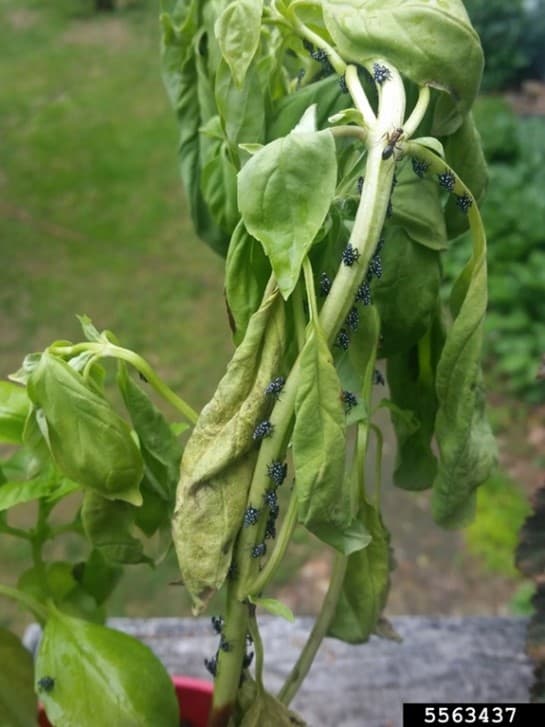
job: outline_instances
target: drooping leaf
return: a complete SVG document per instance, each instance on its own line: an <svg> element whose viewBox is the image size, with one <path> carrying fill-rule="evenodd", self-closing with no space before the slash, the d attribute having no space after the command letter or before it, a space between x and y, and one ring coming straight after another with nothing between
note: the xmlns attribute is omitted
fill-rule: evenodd
<svg viewBox="0 0 545 727"><path fill-rule="evenodd" d="M50 722L57 727L94 727L98 724L114 724L120 727L148 727L153 724L175 727L179 726L179 710L173 686L166 669L147 646L124 633L68 616L52 608L45 627L36 659L36 681L50 677L50 687L39 692Z"/></svg>
<svg viewBox="0 0 545 727"><path fill-rule="evenodd" d="M497 461L497 449L485 412L485 402L481 368L483 322L487 304L486 240L477 208L473 207L468 211L473 238L473 254L454 284L450 299L450 306L454 320L448 332L436 372L436 386L438 405L435 434L440 453L438 472L433 485L432 511L435 521L446 527L456 527L466 524L473 517L475 505L475 488L488 478Z"/></svg>
<svg viewBox="0 0 545 727"><path fill-rule="evenodd" d="M369 545L349 556L342 590L333 620L328 631L329 635L350 643L364 643L376 629L387 599L392 563L388 532L383 523L378 509L364 499L360 512L360 517L365 527L373 538Z"/></svg>
<svg viewBox="0 0 545 727"><path fill-rule="evenodd" d="M268 144L250 158L239 173L238 182L238 202L243 221L249 233L261 242L269 259L283 297L288 298L298 281L302 264L314 239L326 217L335 193L337 174L335 144L330 131L310 133L293 132Z"/></svg>
<svg viewBox="0 0 545 727"><path fill-rule="evenodd" d="M106 561L113 563L132 564L150 561L143 553L143 545L133 534L136 508L125 502L109 500L90 490L84 497L81 515L84 531L92 546L99 551Z"/></svg>
<svg viewBox="0 0 545 727"><path fill-rule="evenodd" d="M235 343L239 344L244 336L250 319L261 303L265 288L271 272L271 267L260 243L248 233L241 219L235 230L230 241L226 262L225 283L225 291L230 313L234 322L234 337Z"/></svg>
<svg viewBox="0 0 545 727"><path fill-rule="evenodd" d="M379 353L382 358L406 351L417 343L430 327L432 318L436 310L441 274L439 256L438 252L415 242L409 238L405 231L395 227L389 229L386 234L384 247L381 253L383 273L381 278L373 282L372 289L373 304L377 307L381 322L383 339Z"/></svg>
<svg viewBox="0 0 545 727"><path fill-rule="evenodd" d="M213 98L211 88L203 89L206 74L202 71L199 75L198 65L203 63L197 51L200 46L199 24L197 15L199 3L194 0L187 7L187 14L179 17L162 14L162 42L161 46L162 76L169 98L178 118L180 131L179 148L180 170L189 205L192 220L197 234L218 253L225 255L229 238L214 221L203 198L200 183L200 177L202 166L201 134L199 130L209 119L205 112L206 96Z"/></svg>
<svg viewBox="0 0 545 727"><path fill-rule="evenodd" d="M29 727L36 724L37 702L33 687L34 675L33 661L30 653L13 633L4 628L0 628L0 652L2 659L2 667L0 671L0 726L5 727Z"/></svg>
<svg viewBox="0 0 545 727"><path fill-rule="evenodd" d="M420 85L425 84L444 90L449 94L460 118L469 110L478 92L483 68L483 54L478 35L472 27L461 0L443 0L439 3L422 0L401 3L397 0L324 0L322 4L325 24L337 47L346 60L362 64L376 58L383 58L390 62L412 81Z"/></svg>
<svg viewBox="0 0 545 727"><path fill-rule="evenodd" d="M42 356L39 365L31 375L28 384L28 395L37 409L36 420L57 467L64 475L107 498L124 500L139 505L142 500L138 488L143 472L143 463L141 455L131 436L129 428L105 398L99 395L88 386L83 378L64 361L46 352Z"/></svg>
<svg viewBox="0 0 545 727"><path fill-rule="evenodd" d="M30 403L24 387L8 381L0 381L0 442L4 442L16 444L22 444L24 425L30 408Z"/></svg>
<svg viewBox="0 0 545 727"><path fill-rule="evenodd" d="M143 390L128 374L125 366L121 365L119 369L118 381L121 392L135 431L139 437L140 449L144 462L146 478L156 492L167 502L173 503L179 471L179 467L182 451L181 446L164 416L157 408Z"/></svg>
<svg viewBox="0 0 545 727"><path fill-rule="evenodd" d="M230 68L236 84L241 86L258 47L261 29L261 17L263 9L263 0L236 0L228 5L218 19L215 26L215 34L223 56Z"/></svg>
<svg viewBox="0 0 545 727"><path fill-rule="evenodd" d="M204 408L185 448L181 464L173 524L173 535L183 582L194 600L197 609L202 607L204 602L224 581L231 562L234 541L242 520L256 453L253 435L256 426L264 417L269 404L264 394L265 388L278 371L284 344L284 308L276 292L267 298L250 320L244 339L237 349L212 399Z"/></svg>
<svg viewBox="0 0 545 727"><path fill-rule="evenodd" d="M391 416L398 444L394 481L397 486L411 490L420 490L431 487L437 471L437 462L431 446L435 425L435 418L437 410L437 398L435 388L435 371L444 339L443 327L439 315L434 318L431 329L411 350L389 357L387 365L387 375L391 399L396 408L391 408ZM413 421L407 419L407 414L411 414L416 422L416 428Z"/></svg>
<svg viewBox="0 0 545 727"><path fill-rule="evenodd" d="M358 511L358 504L355 498L353 484L350 477L345 477L345 418L341 397L341 387L326 340L315 323L301 354L300 365L300 377L295 404L295 423L292 438L296 493L298 502L299 519L309 530L338 548L339 543L337 537L328 537L348 528L353 536L352 522Z"/></svg>

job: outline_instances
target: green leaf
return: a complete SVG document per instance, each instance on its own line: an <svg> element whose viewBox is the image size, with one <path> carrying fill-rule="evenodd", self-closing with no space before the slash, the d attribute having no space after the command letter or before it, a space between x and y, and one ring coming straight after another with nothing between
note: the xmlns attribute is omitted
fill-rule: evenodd
<svg viewBox="0 0 545 727"><path fill-rule="evenodd" d="M312 83L278 100L271 112L271 116L268 120L267 135L268 141L285 136L291 132L300 120L304 113L311 105L316 104L316 121L318 129L324 129L328 124L328 118L337 112L341 111L346 104L346 98L341 91L336 77L331 77Z"/></svg>
<svg viewBox="0 0 545 727"><path fill-rule="evenodd" d="M250 319L260 305L266 285L271 273L271 267L260 243L248 233L241 219L232 235L226 260L225 283L225 293L234 328L234 339L237 344L243 340Z"/></svg>
<svg viewBox="0 0 545 727"><path fill-rule="evenodd" d="M284 299L288 298L298 281L302 264L327 214L335 193L337 174L335 143L329 130L311 133L292 132L287 136L270 143L250 158L239 173L238 184L239 208L248 232L262 243L265 251L270 260L280 290Z"/></svg>
<svg viewBox="0 0 545 727"><path fill-rule="evenodd" d="M278 616L292 623L295 621L294 615L290 608L285 604L278 600L273 598L257 597L252 597L251 602L256 606L266 610L273 615Z"/></svg>
<svg viewBox="0 0 545 727"><path fill-rule="evenodd" d="M422 0L401 3L397 0L323 0L322 5L325 24L343 58L348 61L364 64L376 58L383 58L398 68L405 76L418 85L426 84L449 93L461 119L470 108L478 92L483 68L483 54L477 33L473 29L461 0L443 0L439 3Z"/></svg>
<svg viewBox="0 0 545 727"><path fill-rule="evenodd" d="M483 322L487 305L486 241L477 210L472 208L469 212L473 235L473 254L454 284L450 299L450 307L454 320L447 336L437 367L436 386L438 405L435 434L440 453L438 473L433 485L432 502L432 513L435 520L444 527L458 527L466 524L473 517L475 506L475 489L488 478L497 461L497 451L493 435L485 415L485 401L480 362L482 349Z"/></svg>
<svg viewBox="0 0 545 727"><path fill-rule="evenodd" d="M139 385L129 376L125 365L119 365L118 383L126 406L134 428L138 436L141 452L144 462L145 474L148 482L152 487L166 502L173 503L176 486L179 474L179 467L182 451L181 446L164 416L157 408Z"/></svg>
<svg viewBox="0 0 545 727"><path fill-rule="evenodd" d="M296 490L299 518L311 532L327 537L328 531L324 525L343 530L351 524L354 515L353 498L353 489L350 482L344 476L345 444L345 416L340 396L341 387L326 340L315 323L301 353L300 366L300 379L295 402L295 422L292 439Z"/></svg>
<svg viewBox="0 0 545 727"><path fill-rule="evenodd" d="M49 719L57 727L94 727L98 724L114 724L120 727L148 727L153 724L169 727L179 727L179 710L172 682L165 668L149 648L132 637L105 627L67 616L52 608L44 630L36 660L36 680L49 677L53 682L52 688L39 692Z"/></svg>
<svg viewBox="0 0 545 727"><path fill-rule="evenodd" d="M60 480L51 476L50 474L45 474L31 480L19 482L17 481L10 481L0 484L0 511L8 510L17 505L33 501L37 499L55 497L61 490L63 496L73 491L78 488L78 484L62 479Z"/></svg>
<svg viewBox="0 0 545 727"><path fill-rule="evenodd" d="M447 235L439 186L433 176L429 175L421 179L414 173L409 162L401 165L400 171L397 175L397 183L393 190L392 201L392 216L388 224L393 226L398 224L413 241L431 249L439 251L447 249Z"/></svg>
<svg viewBox="0 0 545 727"><path fill-rule="evenodd" d="M99 550L92 549L86 561L81 562L75 565L72 570L75 581L80 584L83 589L93 597L98 605L103 604L113 591L120 579L123 573L123 569L119 566L107 561Z"/></svg>
<svg viewBox="0 0 545 727"><path fill-rule="evenodd" d="M403 229L393 227L386 231L384 248L381 254L384 273L381 278L373 282L372 291L373 303L377 307L381 322L383 339L379 354L382 358L407 351L421 339L430 327L432 318L435 313L438 299L441 273L439 253L413 241Z"/></svg>
<svg viewBox="0 0 545 727"><path fill-rule="evenodd" d="M203 198L214 221L223 232L230 236L239 220L239 214L237 206L237 170L230 158L229 147L223 132L219 116L213 116L205 126L201 127L201 162L202 166L199 182ZM210 137L204 142L205 135Z"/></svg>
<svg viewBox="0 0 545 727"><path fill-rule="evenodd" d="M230 68L236 84L241 86L258 47L261 29L261 17L263 10L263 0L236 0L228 5L218 19L215 26L215 34L223 56Z"/></svg>
<svg viewBox="0 0 545 727"><path fill-rule="evenodd" d="M37 369L32 373L28 383L28 395L37 408L36 420L53 458L60 471L69 478L111 499L119 499L138 505L143 501L138 489L144 471L142 458L125 421L121 419L106 399L94 392L86 383L84 379L65 362L45 352Z"/></svg>
<svg viewBox="0 0 545 727"><path fill-rule="evenodd" d="M435 388L435 371L444 340L444 334L440 319L435 317L431 330L412 349L391 357L387 365L387 376L392 401L391 416L398 443L397 459L394 474L394 482L397 486L411 490L420 490L431 487L437 472L437 461L431 447L435 426L435 418L437 410L437 398Z"/></svg>
<svg viewBox="0 0 545 727"><path fill-rule="evenodd" d="M264 95L257 70L254 66L250 68L241 87L237 86L227 65L223 60L217 70L214 87L216 103L225 131L226 137L234 152L240 143L249 142L253 144L263 142L265 137L265 110Z"/></svg>
<svg viewBox="0 0 545 727"><path fill-rule="evenodd" d="M32 656L15 635L4 628L0 628L0 653L2 657L2 669L0 669L0 726L5 727L29 727L37 724L37 702L34 692L33 681L34 673Z"/></svg>
<svg viewBox="0 0 545 727"><path fill-rule="evenodd" d="M31 374L39 365L42 355L41 353L32 353L26 355L20 369L14 373L9 375L9 379L14 382L26 386L26 385Z"/></svg>
<svg viewBox="0 0 545 727"><path fill-rule="evenodd" d="M183 581L199 610L204 601L223 584L231 561L235 539L241 524L257 451L252 437L255 427L264 419L269 403L264 395L265 388L278 371L284 344L284 308L278 295L274 293L266 299L250 320L244 339L237 349L212 399L204 408L185 448L181 465L173 524L173 536Z"/></svg>
<svg viewBox="0 0 545 727"><path fill-rule="evenodd" d="M92 320L86 315L77 315L78 320L82 328L83 333L85 337L88 341L95 342L104 341L104 335L99 332L92 322Z"/></svg>
<svg viewBox="0 0 545 727"><path fill-rule="evenodd" d="M142 543L132 535L136 508L124 502L109 500L92 491L88 491L84 498L81 514L82 522L85 534L93 547L98 550L105 560L111 563L132 564L150 561L144 554Z"/></svg>
<svg viewBox="0 0 545 727"><path fill-rule="evenodd" d="M365 548L354 553L349 556L341 594L328 634L349 643L364 643L376 629L385 605L389 588L390 572L392 566L389 535L382 521L379 510L364 500L359 514L362 522L372 537L370 544Z"/></svg>
<svg viewBox="0 0 545 727"><path fill-rule="evenodd" d="M30 408L30 403L25 388L17 384L6 381L0 381L0 442L6 442L16 444L21 444L23 439L24 424Z"/></svg>
<svg viewBox="0 0 545 727"><path fill-rule="evenodd" d="M186 8L186 13L175 13L172 17L167 14L161 16L163 29L161 50L162 72L163 81L179 122L180 133L179 154L181 174L189 204L191 216L197 234L218 253L226 255L229 236L218 228L211 215L203 198L200 185L200 177L203 164L202 155L206 145L199 130L216 112L211 88L202 60L196 50L201 39L197 14L200 4L194 0ZM211 114L209 105L213 106ZM182 4L176 7L182 9Z"/></svg>

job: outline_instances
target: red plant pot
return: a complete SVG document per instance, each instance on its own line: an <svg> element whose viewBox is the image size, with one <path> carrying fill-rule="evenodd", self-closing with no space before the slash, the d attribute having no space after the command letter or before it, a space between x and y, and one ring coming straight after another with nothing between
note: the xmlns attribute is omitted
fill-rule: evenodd
<svg viewBox="0 0 545 727"><path fill-rule="evenodd" d="M209 682L196 678L181 676L173 676L172 679L175 689L180 709L180 714L181 726L189 725L192 727L206 727L212 703L213 685ZM52 727L41 705L38 716L38 725L41 727Z"/></svg>

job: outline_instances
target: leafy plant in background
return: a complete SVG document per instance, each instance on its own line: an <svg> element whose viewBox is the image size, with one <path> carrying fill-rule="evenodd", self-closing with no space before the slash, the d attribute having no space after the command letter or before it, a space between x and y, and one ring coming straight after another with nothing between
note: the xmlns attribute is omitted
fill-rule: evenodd
<svg viewBox="0 0 545 727"><path fill-rule="evenodd" d="M432 515L444 527L460 527L473 518L476 489L495 466L495 446L485 415L480 359L486 303L486 240L477 205L486 185L485 162L471 112L484 64L479 41L460 0L436 4L367 0L201 2L180 0L162 17L164 82L180 122L181 170L195 227L205 241L226 258L225 292L236 351L213 397L199 415L163 383L143 359L82 318L85 342L55 341L43 353L27 355L22 367L2 389L2 418L18 451L4 464L0 500L6 509L33 498L39 500L37 527L19 531L2 518L0 532L30 541L36 577L0 591L27 606L45 627L36 665L35 685L55 725L107 723L168 726L177 722L164 670L143 647L95 623L119 565L153 558L145 540L154 537L167 548L170 520L183 583L199 614L218 590L224 597L224 612L212 619L219 636L218 652L205 660L216 680L211 725L303 724L288 708L326 634L356 644L376 633L396 638L381 614L387 599L391 561L389 538L380 514L381 432L374 422L373 389L385 381L376 361L384 358L390 393L378 406L389 408L399 444L395 484L410 490L432 489ZM291 619L291 611L265 593L298 524L332 548L335 556L329 589L311 635L279 695L267 694L263 684L264 657L256 614L257 607ZM81 492L82 507L68 528L84 533L94 546L88 562L75 568L63 563L63 578L54 579L42 556L42 544L53 535L47 515L62 495ZM473 246L452 288L448 308L440 304L441 261L452 239L469 228ZM192 428L181 459L177 435L133 377L134 371L180 412ZM106 394L104 359L116 360L116 383L127 411L123 418ZM371 437L377 439L376 477L366 482L364 465ZM97 710L86 716L78 700L81 688ZM285 511L280 513L278 489L290 490ZM108 689L96 678L107 673ZM255 653L255 674L248 669Z"/></svg>
<svg viewBox="0 0 545 727"><path fill-rule="evenodd" d="M543 79L545 71L545 59L543 52L545 41L545 0L467 0L466 6L472 22L480 36L486 60L486 65L483 80L483 90L500 90L516 84L527 77Z"/></svg>
<svg viewBox="0 0 545 727"><path fill-rule="evenodd" d="M542 223L545 216L545 202L542 191L545 184L545 125L542 119L518 119L503 100L484 97L475 106L476 125L481 130L486 157L489 163L490 189L482 209L483 217L489 238L489 312L486 323L485 349L488 364L487 369L495 381L496 386L535 402L543 400L543 387L535 380L540 357L545 348L545 234ZM445 258L445 279L452 283L472 244L467 235L452 245L451 254Z"/></svg>

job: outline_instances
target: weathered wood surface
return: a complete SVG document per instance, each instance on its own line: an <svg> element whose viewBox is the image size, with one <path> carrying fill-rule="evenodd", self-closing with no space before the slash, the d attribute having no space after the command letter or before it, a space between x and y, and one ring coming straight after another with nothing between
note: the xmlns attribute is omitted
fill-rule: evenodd
<svg viewBox="0 0 545 727"><path fill-rule="evenodd" d="M526 620L521 618L467 617L463 618L399 617L391 620L403 640L401 644L373 637L367 645L350 646L332 639L325 640L305 684L292 705L312 727L401 727L402 702L528 702L528 690L532 680L531 665L524 652ZM202 659L215 653L218 639L213 632L208 619L111 619L111 625L133 634L147 643L165 663L170 672L208 678ZM266 652L266 679L268 688L273 692L279 688L294 662L312 625L312 620L299 617L294 624L265 616L260 621ZM28 632L26 642L30 646L35 644L37 632Z"/></svg>

